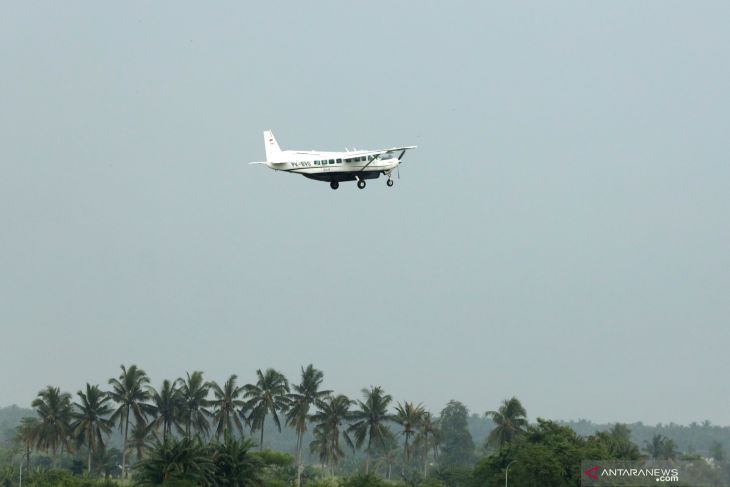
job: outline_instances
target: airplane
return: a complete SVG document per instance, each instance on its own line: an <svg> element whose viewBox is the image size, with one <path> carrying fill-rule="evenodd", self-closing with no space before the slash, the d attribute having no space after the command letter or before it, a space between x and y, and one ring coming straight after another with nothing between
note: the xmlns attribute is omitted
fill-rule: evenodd
<svg viewBox="0 0 730 487"><path fill-rule="evenodd" d="M394 183L392 178L393 170L398 167L407 150L417 149L415 145L377 150L358 150L339 152L281 150L271 130L266 130L264 134L266 161L249 163L265 165L274 170L300 174L310 179L328 182L333 190L338 189L340 181L357 181L358 189L364 189L366 185L366 180L379 178L381 174L388 177L386 183L388 187L392 187Z"/></svg>

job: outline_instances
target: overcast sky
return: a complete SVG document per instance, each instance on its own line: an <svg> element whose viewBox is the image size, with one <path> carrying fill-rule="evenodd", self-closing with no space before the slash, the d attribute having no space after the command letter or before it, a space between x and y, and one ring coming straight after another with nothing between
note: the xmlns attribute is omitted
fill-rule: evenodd
<svg viewBox="0 0 730 487"><path fill-rule="evenodd" d="M730 426L730 326L730 3L725 1L501 2L190 2L15 2L3 3L0 17L0 406L28 403L49 383L74 393L87 382L105 384L125 364L138 364L150 374L154 385L196 369L221 382L233 373L250 383L257 368L275 367L296 381L300 366L312 363L325 372L325 387L355 397L363 386L381 385L398 400L416 401L437 412L453 397L480 415L514 394L523 401L530 417L682 423L705 420ZM264 158L262 130L272 128L283 149L377 148L413 144L393 189L375 179L362 191L349 182L333 192L327 184L246 164Z"/></svg>

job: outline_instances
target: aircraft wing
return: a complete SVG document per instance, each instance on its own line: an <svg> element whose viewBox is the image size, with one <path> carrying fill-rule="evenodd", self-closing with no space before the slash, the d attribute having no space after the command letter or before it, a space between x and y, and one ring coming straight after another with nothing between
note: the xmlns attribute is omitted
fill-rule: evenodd
<svg viewBox="0 0 730 487"><path fill-rule="evenodd" d="M359 151L355 151L351 152L353 156L364 156L379 155L384 154L390 152L400 152L404 153L397 157L400 159L407 150L412 150L417 148L417 146L403 146L401 147L396 147L374 150Z"/></svg>

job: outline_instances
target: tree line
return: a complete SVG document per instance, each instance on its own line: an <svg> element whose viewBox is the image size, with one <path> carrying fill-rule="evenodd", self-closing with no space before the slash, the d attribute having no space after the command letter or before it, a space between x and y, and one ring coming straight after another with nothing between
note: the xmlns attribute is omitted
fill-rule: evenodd
<svg viewBox="0 0 730 487"><path fill-rule="evenodd" d="M296 436L290 481L298 486L303 483L303 450L307 450L320 462L319 472L332 476L347 462L349 472L362 471L372 485L372 472L412 487L472 487L498 484L508 472L525 485L572 486L580 484L578 467L582 459L618 459L622 460L696 458L680 453L672 440L658 433L641 448L632 442L629 427L617 423L607 431L581 436L568 426L539 418L535 424L528 423L526 410L517 398L506 399L495 409L484 414L494 425L481 449L476 447L468 428L469 410L461 403L452 399L436 416L416 402L397 402L379 386L362 389L360 398L352 399L322 387L324 374L311 364L303 368L296 384L274 369L257 370L255 383L240 384L236 375L232 375L222 384L205 380L202 372L194 371L181 378L163 381L159 388L154 388L144 370L134 365L121 367L120 376L111 378L105 387L88 384L74 396L51 385L40 391L31 404L37 416L22 418L15 439L23 447L26 467L30 467L32 450L48 452L57 460L64 452L85 453L87 475L97 470L93 458L103 458L113 431L118 429L121 440L121 478L128 478L130 462L138 481L150 485L179 480L206 486L235 485L283 487L260 478L264 465L287 463L270 452L263 452L265 427L272 424L280 433L285 424ZM714 475L724 475L727 463L721 444L713 444ZM316 476L309 472L304 477L308 486ZM257 445L243 435L257 436ZM259 452L248 453L257 446Z"/></svg>
<svg viewBox="0 0 730 487"><path fill-rule="evenodd" d="M300 382L291 384L283 374L273 369L257 370L255 383L239 384L237 375L232 375L222 384L205 380L202 371L195 371L175 380L165 379L159 388L153 387L146 372L135 365L121 367L120 376L109 379L107 388L89 384L74 397L52 385L41 390L31 405L37 414L35 418L22 418L16 439L23 445L28 467L32 450L44 451L56 459L60 453L87 449L87 473L93 472L92 458L103 452L114 428L119 428L122 440L122 478L128 477L129 456L136 453L136 462L142 460L154 441L163 444L172 437L197 439L206 443L258 432L258 448L263 450L265 425L269 419L280 432L284 423L296 432L296 485L301 483L302 455L305 446L331 474L349 452L360 451L365 456L364 471L368 475L374 455L382 463L387 462L388 476L397 461L402 469L418 464L426 475L430 464L438 458L442 436L438 421L422 405L407 401L394 403L392 396L377 386L363 389L361 399L352 399L322 388L323 372L310 365L301 368ZM460 403L453 401L440 413L446 425L460 414L463 422L462 431L469 435L466 426L467 410ZM313 440L304 446L305 433L311 428ZM396 434L402 438L402 447L397 440Z"/></svg>

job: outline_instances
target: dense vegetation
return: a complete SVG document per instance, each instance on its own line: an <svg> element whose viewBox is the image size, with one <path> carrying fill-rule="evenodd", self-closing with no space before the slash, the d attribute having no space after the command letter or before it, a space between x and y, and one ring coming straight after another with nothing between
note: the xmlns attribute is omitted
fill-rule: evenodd
<svg viewBox="0 0 730 487"><path fill-rule="evenodd" d="M365 388L356 400L323 388L323 373L312 366L302 367L298 383L291 384L284 375L273 369L257 370L255 382L244 384L233 374L222 384L206 380L199 370L175 380L163 380L159 388L152 387L145 371L134 365L125 368L105 386L87 384L74 396L51 385L41 390L31 404L33 415L20 408L10 408L0 422L0 433L6 437L0 449L0 487L16 487L23 468L23 486L94 486L126 484L144 485L280 487L305 484L311 487L376 487L397 483L407 487L478 487L502 484L507 469L513 485L579 486L579 463L584 459L695 458L721 478L728 474L723 441L729 437L727 430L707 424L665 429L613 424L599 432L588 422L564 424L541 419L529 424L526 408L514 397L479 417L471 414L463 404L452 399L437 415L415 402L397 401L380 387ZM286 443L267 441L267 437L288 437ZM676 440L669 433L678 429L687 434ZM637 444L636 433L653 433Z"/></svg>

